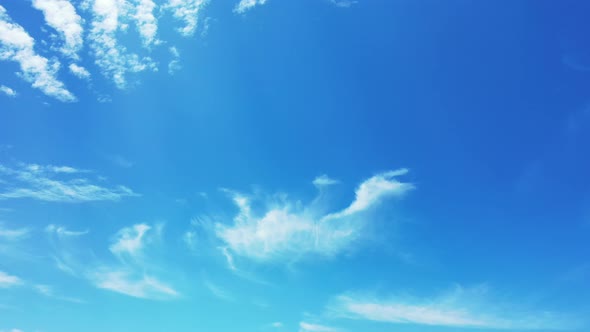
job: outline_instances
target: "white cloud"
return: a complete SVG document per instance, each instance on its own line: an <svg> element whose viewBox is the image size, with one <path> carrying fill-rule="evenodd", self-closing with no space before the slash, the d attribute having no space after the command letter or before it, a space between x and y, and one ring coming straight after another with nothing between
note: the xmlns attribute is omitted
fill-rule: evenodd
<svg viewBox="0 0 590 332"><path fill-rule="evenodd" d="M135 54L128 54L126 48L118 44L117 39L117 32L126 28L126 24L120 21L128 16L130 8L125 0L94 0L92 7L93 18L90 32L88 38L95 57L95 63L101 68L103 75L112 80L118 88L123 89L127 86L127 73L134 73L143 71L147 69L156 70L155 63L148 57L141 59Z"/></svg>
<svg viewBox="0 0 590 332"><path fill-rule="evenodd" d="M37 9L43 12L47 24L59 33L64 42L61 51L63 54L75 60L78 60L78 53L82 47L83 43L83 30L81 17L77 14L74 6L68 0L33 0L33 6Z"/></svg>
<svg viewBox="0 0 590 332"><path fill-rule="evenodd" d="M178 297L179 293L172 287L152 276L122 269L109 269L100 270L93 273L89 276L94 283L96 287L109 290L134 297L148 299L164 300Z"/></svg>
<svg viewBox="0 0 590 332"><path fill-rule="evenodd" d="M270 324L271 327L276 328L282 328L284 326L282 322L274 322Z"/></svg>
<svg viewBox="0 0 590 332"><path fill-rule="evenodd" d="M234 7L234 12L242 14L258 5L263 5L268 1L266 0L242 0Z"/></svg>
<svg viewBox="0 0 590 332"><path fill-rule="evenodd" d="M414 187L410 184L400 182L395 180L395 177L404 175L409 171L406 169L400 169L398 170L386 172L372 177L361 184L357 189L355 193L355 199L351 205L342 211L325 217L328 218L338 218L353 214L365 210L371 206L378 203L382 199L391 195L400 195L405 193Z"/></svg>
<svg viewBox="0 0 590 332"><path fill-rule="evenodd" d="M50 233L54 233L61 237L75 237L85 235L89 233L89 231L88 230L82 231L72 231L62 226L58 226L53 224L50 224L45 228L46 232Z"/></svg>
<svg viewBox="0 0 590 332"><path fill-rule="evenodd" d="M17 240L21 239L25 237L29 234L30 230L26 228L14 229L9 229L3 228L2 224L0 222L0 239L11 240Z"/></svg>
<svg viewBox="0 0 590 332"><path fill-rule="evenodd" d="M487 289L483 287L467 289L457 287L451 291L438 297L420 300L399 298L394 297L386 300L377 299L374 297L351 294L336 297L329 307L331 314L342 318L357 319L399 324L410 324L457 327L537 330L535 329L564 330L574 328L577 323L570 318L566 318L550 312L532 312L511 307L492 304L486 298Z"/></svg>
<svg viewBox="0 0 590 332"><path fill-rule="evenodd" d="M129 196L138 196L132 190L124 186L118 186L111 188L103 187L96 184L92 183L90 179L77 177L66 179L66 176L70 177L85 172L68 166L45 166L33 164L25 164L19 163L17 168L10 168L0 164L0 176L4 175L8 177L8 185L5 186L6 191L0 193L0 199L19 198L31 198L45 201L74 203L90 201L96 201L107 200L116 201Z"/></svg>
<svg viewBox="0 0 590 332"><path fill-rule="evenodd" d="M339 331L339 329L332 327L304 322L300 322L299 327L300 327L299 332L335 332Z"/></svg>
<svg viewBox="0 0 590 332"><path fill-rule="evenodd" d="M345 8L351 7L352 5L357 4L357 1L351 0L330 0L331 3L338 7Z"/></svg>
<svg viewBox="0 0 590 332"><path fill-rule="evenodd" d="M109 248L112 253L118 256L126 255L135 256L140 255L145 245L146 233L152 229L148 224L137 224L131 227L127 227L122 229L116 234L114 243Z"/></svg>
<svg viewBox="0 0 590 332"><path fill-rule="evenodd" d="M88 70L81 66L74 63L73 63L68 66L71 73L79 78L84 79L89 79L91 75L90 74Z"/></svg>
<svg viewBox="0 0 590 332"><path fill-rule="evenodd" d="M232 295L225 289L218 285L206 280L204 283L205 287L216 297L222 300L228 301L232 301L234 300Z"/></svg>
<svg viewBox="0 0 590 332"><path fill-rule="evenodd" d="M177 30L184 36L189 36L193 35L197 28L200 16L200 11L206 6L209 1L207 0L169 0L166 8L172 11L173 16L184 23L183 27Z"/></svg>
<svg viewBox="0 0 590 332"><path fill-rule="evenodd" d="M180 56L179 52L176 47L170 47L169 50L172 55L172 60L169 62L168 67L168 73L171 75L175 73L177 71L181 69L180 60Z"/></svg>
<svg viewBox="0 0 590 332"><path fill-rule="evenodd" d="M109 248L113 255L118 259L118 263L112 264L97 263L94 268L86 269L84 276L97 288L104 289L134 297L157 300L167 300L176 298L180 296L179 292L170 285L161 280L152 273L164 270L158 266L158 262L145 255L146 245L154 243L156 238L161 236L163 225L150 226L146 224L138 224L119 230L115 235Z"/></svg>
<svg viewBox="0 0 590 332"><path fill-rule="evenodd" d="M0 85L0 92L1 92L10 97L16 97L17 94L16 91L11 88L4 85Z"/></svg>
<svg viewBox="0 0 590 332"><path fill-rule="evenodd" d="M13 22L7 13L6 9L0 5L0 60L7 60L17 62L20 66L22 78L31 83L33 87L41 90L44 94L65 102L72 102L76 100L73 94L66 89L63 83L56 78L57 71L59 70L59 63L55 61L49 61L48 59L38 55L34 50L35 41L21 26Z"/></svg>
<svg viewBox="0 0 590 332"><path fill-rule="evenodd" d="M321 187L333 185L339 183L339 181L331 178L326 175L322 175L315 178L312 183L317 187Z"/></svg>
<svg viewBox="0 0 590 332"><path fill-rule="evenodd" d="M406 174L407 170L399 170L387 172L373 176L360 184L356 191L356 196L353 202L346 208L338 212L326 214L322 213L322 209L313 204L304 207L300 202L290 202L283 200L276 202L266 203L267 207L261 214L255 214L251 209L252 198L242 194L232 193L234 202L239 210L231 225L215 223L215 234L225 243L223 247L235 254L259 261L268 261L285 258L296 259L309 255L333 256L343 251L358 239L367 221L367 216L362 213L377 205L380 201L390 196L401 196L414 187L410 184L398 181L396 177Z"/></svg>
<svg viewBox="0 0 590 332"><path fill-rule="evenodd" d="M135 19L139 32L141 38L144 46L147 47L159 43L158 39L156 37L158 27L156 18L154 15L154 11L156 8L156 3L152 0L134 0L136 5L135 10L133 17Z"/></svg>
<svg viewBox="0 0 590 332"><path fill-rule="evenodd" d="M0 271L0 288L8 288L16 286L23 284L22 280L18 277L16 276L10 275L2 271Z"/></svg>

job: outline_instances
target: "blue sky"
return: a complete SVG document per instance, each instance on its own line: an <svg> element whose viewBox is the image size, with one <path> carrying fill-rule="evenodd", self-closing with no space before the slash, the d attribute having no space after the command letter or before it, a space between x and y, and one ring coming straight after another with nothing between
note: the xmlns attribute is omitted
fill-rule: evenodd
<svg viewBox="0 0 590 332"><path fill-rule="evenodd" d="M483 1L209 0L0 0L0 332L137 331L283 331L306 332L365 331L587 331L590 327L590 157L587 146L590 141L590 3L585 1Z"/></svg>

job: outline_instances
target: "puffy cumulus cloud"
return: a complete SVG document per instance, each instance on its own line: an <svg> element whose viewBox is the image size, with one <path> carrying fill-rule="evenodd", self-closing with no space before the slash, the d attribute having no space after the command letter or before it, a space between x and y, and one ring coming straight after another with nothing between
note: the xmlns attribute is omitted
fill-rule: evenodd
<svg viewBox="0 0 590 332"><path fill-rule="evenodd" d="M71 73L77 77L83 79L89 79L91 75L88 70L77 64L73 63L68 66Z"/></svg>
<svg viewBox="0 0 590 332"><path fill-rule="evenodd" d="M0 92L1 92L10 97L16 97L17 94L16 91L11 88L4 85L0 85Z"/></svg>
<svg viewBox="0 0 590 332"><path fill-rule="evenodd" d="M45 94L49 96L65 102L72 102L76 100L75 96L71 92L67 90L62 82L58 80L56 76L60 66L58 62L49 60L37 54L34 50L35 41L21 26L13 22L4 7L0 5L0 60L5 60L17 62L21 68L20 76L27 81L31 83L33 87L39 89Z"/></svg>
<svg viewBox="0 0 590 332"><path fill-rule="evenodd" d="M184 23L184 26L178 29L181 34L185 36L190 36L194 34L198 26L200 15L201 10L206 6L209 1L207 0L169 0L165 7L166 8L171 11L173 16L178 20Z"/></svg>
<svg viewBox="0 0 590 332"><path fill-rule="evenodd" d="M95 57L95 62L105 76L113 81L118 88L123 89L127 86L127 74L140 72L149 69L156 70L156 64L148 57L141 58L136 54L128 53L125 47L119 44L117 38L117 33L122 30L126 29L127 25L122 21L129 17L129 13L131 9L128 3L123 0L94 0L91 6L92 18L92 22L90 31L88 38Z"/></svg>
<svg viewBox="0 0 590 332"><path fill-rule="evenodd" d="M242 0L234 7L234 12L241 14L242 14L258 5L263 5L268 1L266 0Z"/></svg>
<svg viewBox="0 0 590 332"><path fill-rule="evenodd" d="M47 24L58 32L63 40L63 45L60 50L65 55L75 60L79 59L78 54L83 44L83 34L82 19L77 13L75 8L69 0L33 0L33 6L37 9L43 12L44 17Z"/></svg>
<svg viewBox="0 0 590 332"><path fill-rule="evenodd" d="M80 170L66 166L60 166L29 164L19 163L16 168L11 168L4 165L0 164L0 177L7 183L5 191L0 192L0 200L5 199L30 198L44 201L55 202L77 203L91 201L101 201L105 200L116 201L126 197L139 196L129 188L121 185L113 187L104 187L94 183L88 178L80 177L80 173L85 173L88 171Z"/></svg>
<svg viewBox="0 0 590 332"><path fill-rule="evenodd" d="M291 260L310 255L333 256L343 251L359 238L368 220L366 212L388 197L401 196L413 188L412 184L399 181L397 178L407 172L405 169L378 174L362 182L355 191L355 198L349 206L339 211L331 213L321 213L325 208L318 206L317 200L306 206L298 202L290 202L286 200L265 204L267 205L261 213L254 213L252 206L252 197L237 193L231 193L233 200L239 211L231 224L215 223L213 228L216 235L222 242L226 257L230 257L234 254L260 262L284 259Z"/></svg>
<svg viewBox="0 0 590 332"><path fill-rule="evenodd" d="M578 323L572 318L545 311L534 312L534 311L518 309L513 305L500 305L490 302L487 298L488 291L486 287L463 288L458 286L448 292L432 298L418 299L410 299L402 297L391 297L384 299L366 295L361 295L353 293L337 296L328 307L329 314L342 318L364 320L398 324L409 324L452 327L483 328L514 330L566 330L576 328Z"/></svg>

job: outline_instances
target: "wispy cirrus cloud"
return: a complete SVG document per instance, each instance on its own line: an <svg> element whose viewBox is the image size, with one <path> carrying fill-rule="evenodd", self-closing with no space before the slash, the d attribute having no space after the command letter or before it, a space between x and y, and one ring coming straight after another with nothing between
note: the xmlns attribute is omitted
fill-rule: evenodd
<svg viewBox="0 0 590 332"><path fill-rule="evenodd" d="M9 229L3 227L2 223L0 223L0 239L8 240L12 241L15 240L19 240L27 236L30 232L29 228Z"/></svg>
<svg viewBox="0 0 590 332"><path fill-rule="evenodd" d="M87 273L87 277L96 287L139 298L158 300L166 300L179 297L180 293L172 286L161 280L149 271L158 270L155 262L145 255L145 251L149 245L154 243L161 236L163 229L163 224L158 224L154 226L143 223L123 228L117 232L113 238L109 249L118 260L119 264L103 264Z"/></svg>
<svg viewBox="0 0 590 332"><path fill-rule="evenodd" d="M125 197L139 196L129 188L121 185L113 187L104 187L94 183L89 178L81 177L82 173L88 173L84 170L80 170L67 166L56 166L18 163L15 167L10 167L0 164L0 179L3 179L8 183L4 186L6 191L0 192L0 200L5 199L28 198L52 202L80 203L81 202L110 200L111 201L117 201Z"/></svg>
<svg viewBox="0 0 590 332"><path fill-rule="evenodd" d="M63 41L63 44L60 50L64 55L75 60L79 59L78 53L81 49L83 44L83 34L82 19L71 2L67 0L32 0L33 7L43 12L46 23L58 33Z"/></svg>
<svg viewBox="0 0 590 332"><path fill-rule="evenodd" d="M0 85L0 92L10 97L16 97L17 95L16 91L11 88L4 85Z"/></svg>
<svg viewBox="0 0 590 332"><path fill-rule="evenodd" d="M45 94L49 96L65 102L74 102L76 98L65 86L61 81L57 79L57 75L60 65L58 62L49 60L37 54L34 49L35 41L20 25L12 21L4 7L0 5L0 60L6 60L16 62L19 64L21 70L20 75L23 79L31 83L33 87L39 89Z"/></svg>
<svg viewBox="0 0 590 332"><path fill-rule="evenodd" d="M382 322L396 324L409 324L439 326L515 330L564 330L575 329L579 323L573 318L546 311L533 311L519 308L513 305L499 304L493 303L487 298L488 292L486 287L465 288L458 286L448 292L432 298L420 299L413 299L405 297L391 297L384 299L373 296L350 293L336 297L328 307L330 315L341 318Z"/></svg>
<svg viewBox="0 0 590 332"><path fill-rule="evenodd" d="M40 294L46 297L58 300L74 303L84 303L86 302L77 298L69 297L62 296L57 294L53 286L42 284L35 284L37 285L33 285L33 289Z"/></svg>
<svg viewBox="0 0 590 332"><path fill-rule="evenodd" d="M222 300L229 301L234 301L234 299L232 295L229 291L222 287L208 280L205 280L204 283L205 287L209 290L212 295Z"/></svg>
<svg viewBox="0 0 590 332"><path fill-rule="evenodd" d="M23 281L18 277L7 273L2 271L0 271L0 288L9 288L22 285Z"/></svg>
<svg viewBox="0 0 590 332"><path fill-rule="evenodd" d="M263 5L268 1L266 0L241 0L234 8L234 12L241 14L242 14L258 5Z"/></svg>
<svg viewBox="0 0 590 332"><path fill-rule="evenodd" d="M126 227L120 230L116 235L114 241L109 248L112 253L120 257L127 255L134 257L140 255L146 244L147 232L153 228L145 223L137 224L130 227Z"/></svg>
<svg viewBox="0 0 590 332"><path fill-rule="evenodd" d="M88 231L71 231L62 226L50 225L46 227L46 231L53 243L55 252L51 255L58 269L72 276L84 279L95 287L125 295L144 299L159 300L169 300L182 296L174 287L160 278L157 274L164 273L165 269L161 268L160 262L149 255L152 251L147 249L157 250L153 246L158 243L162 232L162 225L138 224L122 228L114 234L108 246L108 251L113 255L109 258L97 258L94 250L89 251L86 247L75 244L81 236L85 236Z"/></svg>
<svg viewBox="0 0 590 332"><path fill-rule="evenodd" d="M49 233L53 233L60 237L76 237L88 234L89 232L88 230L80 231L73 231L66 228L66 227L53 224L49 224L45 229L45 231Z"/></svg>
<svg viewBox="0 0 590 332"><path fill-rule="evenodd" d="M89 279L93 282L96 287L139 298L161 300L175 298L180 295L173 287L161 281L155 277L132 270L123 268L119 269L107 268L103 268L89 274Z"/></svg>
<svg viewBox="0 0 590 332"><path fill-rule="evenodd" d="M297 201L292 203L284 199L277 202L265 202L266 208L260 213L255 213L251 205L254 198L240 193L230 192L239 212L234 218L232 224L215 223L214 228L215 234L224 244L225 255L230 257L234 254L261 262L282 259L293 260L310 255L331 256L338 254L359 238L365 225L369 220L364 213L379 205L380 202L389 197L402 196L414 187L411 183L400 182L397 178L408 172L404 169L378 174L362 182L355 191L355 199L344 209L331 213L323 213L324 207L320 207L315 202L306 206ZM324 178L321 182L325 183L332 182Z"/></svg>
<svg viewBox="0 0 590 332"><path fill-rule="evenodd" d="M341 331L340 329L324 325L317 324L305 322L306 321L303 321L299 323L299 332L336 332Z"/></svg>

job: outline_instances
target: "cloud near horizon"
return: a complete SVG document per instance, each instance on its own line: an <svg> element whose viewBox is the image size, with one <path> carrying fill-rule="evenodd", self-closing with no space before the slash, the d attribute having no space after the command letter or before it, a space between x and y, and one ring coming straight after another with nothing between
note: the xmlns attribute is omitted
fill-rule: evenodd
<svg viewBox="0 0 590 332"><path fill-rule="evenodd" d="M579 326L578 322L570 317L547 311L535 311L521 308L515 304L496 303L490 300L488 288L483 286L470 288L456 286L451 290L436 297L419 299L400 296L392 296L385 298L365 294L349 293L335 297L326 309L332 317L381 322L395 324L406 324L471 328L478 328L508 330L567 330L574 329Z"/></svg>

